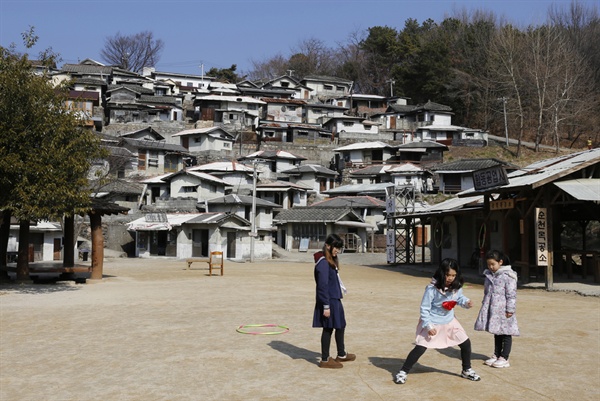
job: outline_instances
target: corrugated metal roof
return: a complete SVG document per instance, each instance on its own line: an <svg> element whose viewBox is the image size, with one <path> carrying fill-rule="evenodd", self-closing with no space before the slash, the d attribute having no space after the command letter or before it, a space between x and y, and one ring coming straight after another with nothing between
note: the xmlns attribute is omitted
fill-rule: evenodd
<svg viewBox="0 0 600 401"><path fill-rule="evenodd" d="M555 185L576 199L580 200L600 202L600 179L575 179L566 181L554 182Z"/></svg>
<svg viewBox="0 0 600 401"><path fill-rule="evenodd" d="M600 163L600 148L593 149L561 156L536 162L522 169L512 172L508 174L509 184L489 189L483 192L488 193L516 191L523 188L534 189L542 186L550 182L556 181L563 177L581 170L587 167ZM461 197L470 196L476 192L473 188L457 194Z"/></svg>

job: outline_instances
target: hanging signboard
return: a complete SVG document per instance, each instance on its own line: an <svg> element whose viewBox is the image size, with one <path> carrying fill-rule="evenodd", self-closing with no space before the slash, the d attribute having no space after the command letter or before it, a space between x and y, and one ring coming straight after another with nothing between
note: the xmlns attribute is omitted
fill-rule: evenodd
<svg viewBox="0 0 600 401"><path fill-rule="evenodd" d="M473 181L475 190L482 190L496 187L509 184L506 172L503 167L499 166L494 166L494 167L478 170L473 173Z"/></svg>
<svg viewBox="0 0 600 401"><path fill-rule="evenodd" d="M502 199L500 200L490 201L489 206L491 211L492 210L499 210L512 209L516 206L515 205L514 199Z"/></svg>
<svg viewBox="0 0 600 401"><path fill-rule="evenodd" d="M547 215L547 208L535 208L535 226L536 248L536 260L538 266L548 266L548 251L547 244L548 246Z"/></svg>

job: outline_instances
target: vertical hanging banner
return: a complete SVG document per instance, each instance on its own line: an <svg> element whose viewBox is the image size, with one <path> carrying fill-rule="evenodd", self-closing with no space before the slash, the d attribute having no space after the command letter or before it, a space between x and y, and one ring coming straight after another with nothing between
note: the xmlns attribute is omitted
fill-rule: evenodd
<svg viewBox="0 0 600 401"><path fill-rule="evenodd" d="M395 253L396 249L395 244L395 231L391 229L388 229L386 237L386 245L387 263L395 263Z"/></svg>
<svg viewBox="0 0 600 401"><path fill-rule="evenodd" d="M547 233L547 208L535 208L535 226L536 248L536 261L538 266L548 266L548 251L547 246L548 242Z"/></svg>

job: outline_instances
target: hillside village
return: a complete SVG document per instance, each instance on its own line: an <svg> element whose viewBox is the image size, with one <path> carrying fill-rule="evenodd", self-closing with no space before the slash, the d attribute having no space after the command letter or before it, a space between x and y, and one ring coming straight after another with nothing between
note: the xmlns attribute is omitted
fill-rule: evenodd
<svg viewBox="0 0 600 401"><path fill-rule="evenodd" d="M229 260L271 259L275 247L300 252L319 248L325 236L333 231L344 236L347 252L388 252L389 263L415 263L435 260L436 227L427 219L410 215L426 212L436 205L458 200L463 193L478 189L474 173L485 171L518 173L526 160L508 160L509 150L496 145L489 134L477 128L452 125L452 108L431 100L423 104L411 104L411 99L353 93L353 82L333 77L284 75L266 82L221 83L208 76L161 72L146 67L141 75L87 59L78 64L66 64L55 71L45 71L55 83L70 81L69 105L83 114L86 127L95 132L111 156L94 164L94 173L105 178L92 183L94 196L129 209L128 213L103 219L105 247L132 257L206 257L213 251L222 251ZM63 234L56 223L36 229L33 261L58 259L56 240ZM477 239L454 248L452 256L468 260ZM482 198L438 210L448 212L482 204ZM81 258L91 246L82 229L78 243ZM437 248L452 248L441 245L451 228L446 221ZM485 217L479 217L470 230L476 234ZM600 163L595 152L591 155L592 165ZM543 158L565 157L552 152Z"/></svg>

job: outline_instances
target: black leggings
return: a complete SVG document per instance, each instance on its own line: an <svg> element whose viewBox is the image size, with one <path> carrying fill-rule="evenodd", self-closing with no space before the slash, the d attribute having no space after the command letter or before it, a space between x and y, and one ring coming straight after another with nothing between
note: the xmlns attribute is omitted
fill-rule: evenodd
<svg viewBox="0 0 600 401"><path fill-rule="evenodd" d="M329 353L331 341L332 334L334 330L333 328L323 328L321 339L321 345L322 361L327 361L329 358ZM346 355L345 351L344 336L345 329L335 329L335 338L337 349L337 356L342 356Z"/></svg>
<svg viewBox="0 0 600 401"><path fill-rule="evenodd" d="M424 346L416 345L413 349L408 355L401 370L407 373L411 370L414 365L425 352L428 349ZM459 345L461 351L462 369L466 370L471 368L471 344L470 339L468 339Z"/></svg>
<svg viewBox="0 0 600 401"><path fill-rule="evenodd" d="M502 357L507 360L508 360L511 351L512 343L512 335L494 335L494 341L495 345L494 350L494 354L498 357Z"/></svg>

